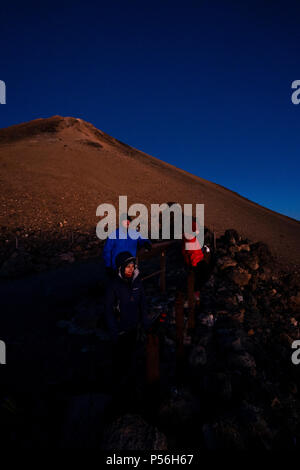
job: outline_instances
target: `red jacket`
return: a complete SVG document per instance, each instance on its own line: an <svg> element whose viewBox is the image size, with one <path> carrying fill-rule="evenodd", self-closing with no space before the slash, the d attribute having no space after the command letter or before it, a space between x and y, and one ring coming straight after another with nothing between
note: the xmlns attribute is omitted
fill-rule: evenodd
<svg viewBox="0 0 300 470"><path fill-rule="evenodd" d="M195 266L201 261L204 259L204 256L200 246L200 244L196 236L193 238L189 240L185 237L185 234L184 234L182 246L182 252L185 261L188 266ZM185 246L186 243L192 243L196 246L191 250L187 250ZM195 221L193 221L192 224L192 231L195 232L199 229Z"/></svg>

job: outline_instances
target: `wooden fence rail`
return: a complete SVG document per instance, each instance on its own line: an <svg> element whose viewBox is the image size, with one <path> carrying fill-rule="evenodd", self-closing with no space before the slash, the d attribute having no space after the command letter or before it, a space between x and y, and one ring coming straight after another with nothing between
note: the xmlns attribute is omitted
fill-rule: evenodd
<svg viewBox="0 0 300 470"><path fill-rule="evenodd" d="M184 321L184 295L182 291L178 291L176 296L175 305L176 340L176 379L180 381L183 371L184 359L184 332L185 328ZM157 335L150 333L147 338L146 353L146 379L148 384L152 385L159 382L160 370L159 366L160 362L159 357L159 339ZM148 253L144 253L139 257L142 259L148 259L153 257L160 253L160 269L144 277L143 281L158 275L160 276L159 284L161 292L165 292L166 288L166 249L179 240L173 240L171 241L158 243L154 245L152 251ZM195 325L195 298L194 293L195 279L193 271L189 271L188 275L187 284L188 309L189 313L187 323L188 330L194 329ZM213 248L216 249L216 232L213 230Z"/></svg>

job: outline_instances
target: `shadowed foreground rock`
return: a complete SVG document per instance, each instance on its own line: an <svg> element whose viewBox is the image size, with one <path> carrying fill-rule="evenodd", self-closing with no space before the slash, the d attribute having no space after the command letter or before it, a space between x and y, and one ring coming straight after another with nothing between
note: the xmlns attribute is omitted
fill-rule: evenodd
<svg viewBox="0 0 300 470"><path fill-rule="evenodd" d="M102 446L103 450L167 450L167 440L163 433L158 430L157 428L150 425L138 415L125 414L112 423L105 433Z"/></svg>
<svg viewBox="0 0 300 470"><path fill-rule="evenodd" d="M98 447L99 444L104 423L105 412L110 404L111 399L108 395L91 393L89 394L81 395L72 397L69 401L63 423L61 442L60 444L62 448L75 448L85 449Z"/></svg>
<svg viewBox="0 0 300 470"><path fill-rule="evenodd" d="M56 287L49 297L53 302L45 313L41 308L42 303L36 305L36 317L32 322L32 303L24 318L24 306L20 305L19 316L10 310L12 330L7 342L9 354L10 366L1 377L0 404L0 416L8 431L3 437L3 441L27 447L33 442L37 446L97 448L112 450L155 450L191 448L199 450L240 449L252 450L263 449L300 449L300 366L292 363L292 342L299 339L300 305L300 272L287 273L278 268L266 245L245 239L232 229L216 240L216 249L212 269L200 292L200 299L195 302L195 328L191 332L188 327L187 274L183 266L180 250L174 245L167 253L167 266L166 293L160 293L157 278L151 278L144 283L151 316L162 315L158 331L160 359L160 384L149 392L144 381L141 351L138 370L128 402L122 403L121 410L111 399L111 363L109 338L103 319L103 295L98 288L78 290L82 281L89 285L95 277L89 277L86 263L77 273L78 263L71 263L59 273L54 271L51 276L39 275L50 290L54 285L53 275L60 287L69 278L71 288L76 283L76 295L68 288L68 297L63 303ZM182 290L184 325L183 337L184 353L182 372L176 375L176 300L178 289ZM159 258L144 261L140 267L144 276L159 269ZM15 393L15 380L21 389L33 382L35 392ZM10 281L11 293L15 287L14 298L24 299L16 289L23 283ZM40 395L38 378L42 378L44 393L40 406L35 397ZM26 339L22 322L27 328ZM17 369L12 373L13 360ZM43 328L46 313L48 322ZM14 410L8 403L15 403ZM40 293L42 284L38 284Z"/></svg>

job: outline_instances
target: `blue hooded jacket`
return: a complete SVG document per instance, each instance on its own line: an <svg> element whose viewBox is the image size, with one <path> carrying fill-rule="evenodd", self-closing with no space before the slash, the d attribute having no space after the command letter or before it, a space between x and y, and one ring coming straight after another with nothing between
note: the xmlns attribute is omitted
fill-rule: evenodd
<svg viewBox="0 0 300 470"><path fill-rule="evenodd" d="M122 252L130 252L136 258L137 248L142 246L152 244L148 239L144 238L137 232L132 230L128 230L127 238L120 238L120 230L122 230L123 234L126 234L125 230L119 228L110 234L107 239L104 246L102 255L104 259L105 266L115 269L116 268L115 261L117 255ZM134 237L139 237L136 239L132 238Z"/></svg>

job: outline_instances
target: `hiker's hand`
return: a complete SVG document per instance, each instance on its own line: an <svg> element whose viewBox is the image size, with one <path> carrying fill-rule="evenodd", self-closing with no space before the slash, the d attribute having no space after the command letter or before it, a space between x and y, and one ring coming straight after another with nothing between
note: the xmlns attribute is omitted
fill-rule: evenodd
<svg viewBox="0 0 300 470"><path fill-rule="evenodd" d="M144 342L145 338L146 340L146 335L145 330L142 326L139 326L137 332L137 341Z"/></svg>
<svg viewBox="0 0 300 470"><path fill-rule="evenodd" d="M152 250L152 246L151 242L146 242L144 246L145 246L145 250L149 252Z"/></svg>
<svg viewBox="0 0 300 470"><path fill-rule="evenodd" d="M146 334L149 335L153 334L154 330L153 326L152 325L150 326L146 329Z"/></svg>

